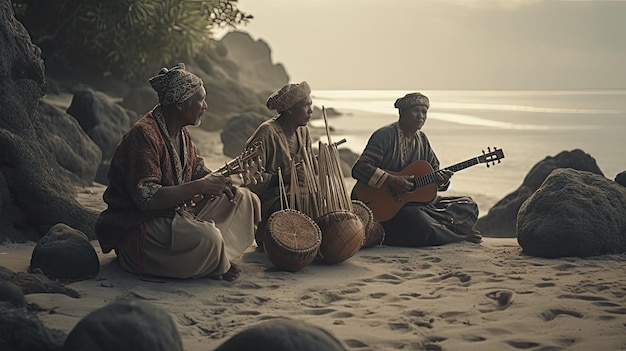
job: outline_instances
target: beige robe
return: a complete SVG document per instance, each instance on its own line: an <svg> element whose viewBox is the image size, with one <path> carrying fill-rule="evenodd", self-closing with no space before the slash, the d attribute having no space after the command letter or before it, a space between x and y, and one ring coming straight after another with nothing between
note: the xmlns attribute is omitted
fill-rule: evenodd
<svg viewBox="0 0 626 351"><path fill-rule="evenodd" d="M214 276L225 273L231 266L230 262L241 255L253 242L254 232L250 228L260 221L260 203L258 197L245 188L238 188L234 204L225 196L199 203L196 218L205 222L199 225L178 215L173 218L158 217L144 223L142 232L138 238L128 237L116 250L122 269L144 276L155 276L179 278L198 278L208 276Z"/></svg>

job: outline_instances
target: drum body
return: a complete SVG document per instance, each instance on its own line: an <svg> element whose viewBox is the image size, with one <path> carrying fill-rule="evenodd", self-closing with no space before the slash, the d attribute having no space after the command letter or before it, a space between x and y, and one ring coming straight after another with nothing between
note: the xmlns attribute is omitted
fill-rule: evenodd
<svg viewBox="0 0 626 351"><path fill-rule="evenodd" d="M316 222L321 230L322 236L322 242L320 248L320 254L325 261L329 263L339 263L351 257L362 247L364 240L364 228L363 224L357 215L350 211L343 211L338 211L330 212L318 218Z"/></svg>
<svg viewBox="0 0 626 351"><path fill-rule="evenodd" d="M369 207L363 202L359 200L352 200L352 209L355 214L360 218L364 226L365 234L363 248L371 247L381 245L384 239L384 230L382 226L379 222L375 220L373 213Z"/></svg>
<svg viewBox="0 0 626 351"><path fill-rule="evenodd" d="M263 243L264 249L271 262L280 269L292 272L298 271L311 263L317 255L322 241L322 236L320 228L310 217L299 211L291 209L284 209L275 212L269 217L267 225L265 237Z"/></svg>

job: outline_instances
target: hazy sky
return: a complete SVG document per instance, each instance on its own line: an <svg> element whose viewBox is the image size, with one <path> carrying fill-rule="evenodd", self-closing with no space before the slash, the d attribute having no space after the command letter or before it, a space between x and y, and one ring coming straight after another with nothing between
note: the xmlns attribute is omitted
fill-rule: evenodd
<svg viewBox="0 0 626 351"><path fill-rule="evenodd" d="M307 80L314 89L626 89L626 0L561 1L557 0L239 0L239 8L255 17L248 25L239 28L270 44L274 63L283 63L293 82Z"/></svg>

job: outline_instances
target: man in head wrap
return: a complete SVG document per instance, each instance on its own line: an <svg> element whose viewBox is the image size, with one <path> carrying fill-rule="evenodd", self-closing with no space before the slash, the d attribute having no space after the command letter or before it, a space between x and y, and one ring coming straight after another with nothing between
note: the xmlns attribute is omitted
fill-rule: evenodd
<svg viewBox="0 0 626 351"><path fill-rule="evenodd" d="M449 187L452 171L445 169L439 169L440 163L425 133L421 130L425 123L430 105L429 99L421 93L409 93L395 101L394 107L400 111L398 121L378 129L371 136L366 147L352 168L352 177L358 181L352 192L352 198L364 200L371 203L377 201L376 205L385 204L388 195L410 193L418 194L422 189L414 182L415 176L420 176L435 171L430 183L419 185L426 186L435 183L439 191L445 191ZM393 217L382 222L385 233L383 244L388 245L418 247L440 245L453 242L465 241L480 242L482 237L474 228L478 215L478 205L469 197L443 197L437 196L432 202L411 202L399 204L389 203L390 208L399 207L398 211ZM424 174L410 174L416 161L426 161L430 166Z"/></svg>
<svg viewBox="0 0 626 351"><path fill-rule="evenodd" d="M262 123L248 139L247 145L260 144L262 150L261 165L264 170L262 180L256 184L246 185L261 198L262 206L262 221L259 225L255 236L257 244L262 249L267 220L271 214L281 209L278 169L280 168L285 186L285 190L287 194L296 189L300 189L297 195L302 203L312 204L311 198L306 194L300 194L306 192L306 176L315 177L317 172L317 162L312 151L310 133L307 126L312 114L312 101L310 96L311 90L307 82L305 81L298 84L287 84L269 96L266 103L268 108L277 111L278 115ZM291 163L293 159L297 163L296 171L293 175L297 180L297 187L291 183L292 177ZM290 208L300 210L310 215L303 204L299 209L297 204L291 204Z"/></svg>
<svg viewBox="0 0 626 351"><path fill-rule="evenodd" d="M108 176L109 184L103 196L108 208L100 214L96 227L96 234L104 253L115 250L122 268L142 276L154 276L180 278L196 278L208 276L233 280L239 275L239 269L231 263L252 243L256 224L260 221L260 203L258 197L247 189L235 187L229 177L210 173L199 155L186 126L198 125L207 107L205 100L206 93L202 80L186 69L183 63L169 69L165 68L148 80L158 95L159 103L134 124L121 140L112 158ZM194 209L187 206L193 198L205 197Z"/></svg>

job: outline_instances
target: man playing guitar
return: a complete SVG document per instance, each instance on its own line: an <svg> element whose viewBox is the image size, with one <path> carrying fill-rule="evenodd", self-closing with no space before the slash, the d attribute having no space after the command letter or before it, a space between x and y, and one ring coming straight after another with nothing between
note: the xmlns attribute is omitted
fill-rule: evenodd
<svg viewBox="0 0 626 351"><path fill-rule="evenodd" d="M446 191L454 171L482 161L469 160L464 163L443 169L439 169L440 164L425 133L421 131L425 123L429 106L429 98L419 93L410 93L396 100L394 105L399 111L399 121L378 129L371 136L365 149L352 168L352 176L357 182L352 192L352 198L365 202L372 210L376 219L380 221L385 230L384 245L417 247L439 245L466 240L477 243L482 240L480 233L473 229L478 217L478 205L469 197L442 197L436 196L437 191Z"/></svg>

